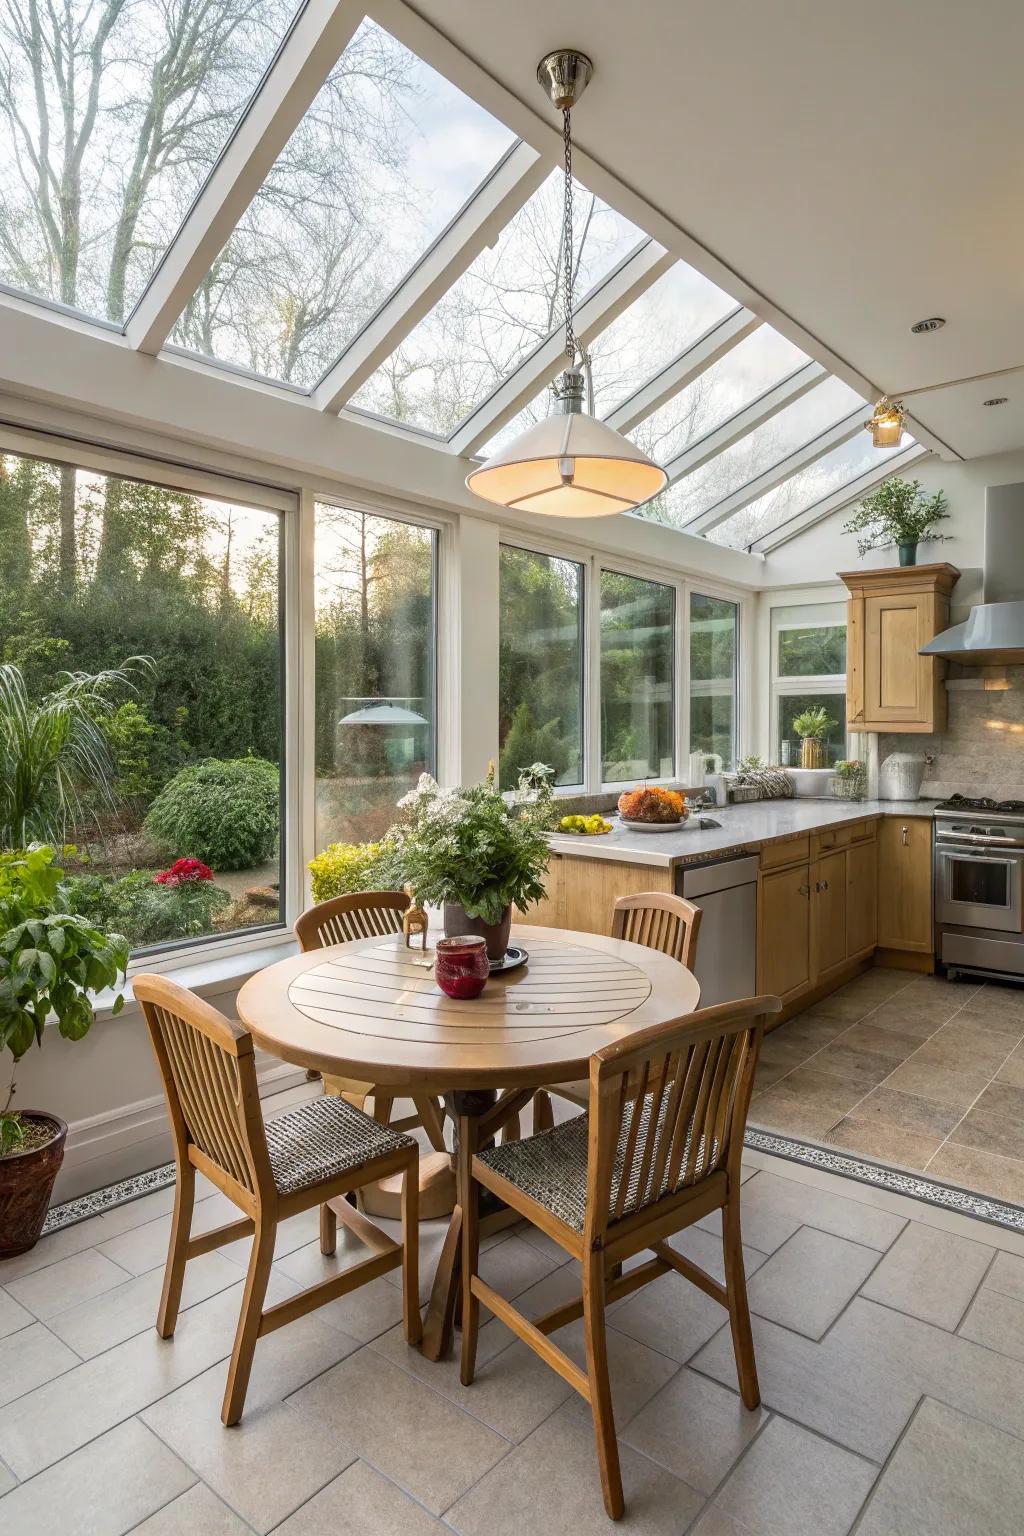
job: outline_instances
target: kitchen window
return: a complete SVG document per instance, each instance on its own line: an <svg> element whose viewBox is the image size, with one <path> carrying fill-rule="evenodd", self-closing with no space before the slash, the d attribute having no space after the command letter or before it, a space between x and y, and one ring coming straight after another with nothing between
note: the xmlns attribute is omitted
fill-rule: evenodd
<svg viewBox="0 0 1024 1536"><path fill-rule="evenodd" d="M583 722L584 638L584 566L578 562L502 544L499 559L499 775L502 789L514 788L522 771L539 761L554 769L554 783L560 786L584 784Z"/></svg>
<svg viewBox="0 0 1024 1536"><path fill-rule="evenodd" d="M737 753L738 725L737 721L739 636L739 603L693 591L689 598L689 665L690 717L689 750L718 758L715 771L733 766Z"/></svg>
<svg viewBox="0 0 1024 1536"><path fill-rule="evenodd" d="M674 775L674 705L675 587L604 569L600 575L600 680L602 780L606 783L634 783L645 778L668 779Z"/></svg>
<svg viewBox="0 0 1024 1536"><path fill-rule="evenodd" d="M840 603L777 608L772 611L772 759L785 765L798 766L801 741L792 723L805 710L823 706L834 723L824 737L825 762L828 767L847 757L846 710L846 638L845 605Z"/></svg>

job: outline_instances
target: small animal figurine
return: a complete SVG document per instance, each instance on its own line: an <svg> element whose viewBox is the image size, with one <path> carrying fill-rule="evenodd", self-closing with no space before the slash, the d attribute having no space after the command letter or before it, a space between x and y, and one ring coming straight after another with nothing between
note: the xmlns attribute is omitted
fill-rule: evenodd
<svg viewBox="0 0 1024 1536"><path fill-rule="evenodd" d="M426 912L415 904L414 897L414 888L410 885L406 885L404 889L413 904L403 913L402 926L406 947L413 948L413 936L418 933L421 937L421 947L425 952L427 943L428 920Z"/></svg>

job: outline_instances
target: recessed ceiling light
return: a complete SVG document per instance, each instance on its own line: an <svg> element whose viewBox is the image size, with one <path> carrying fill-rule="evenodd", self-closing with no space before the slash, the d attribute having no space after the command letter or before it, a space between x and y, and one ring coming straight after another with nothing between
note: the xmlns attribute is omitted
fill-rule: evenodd
<svg viewBox="0 0 1024 1536"><path fill-rule="evenodd" d="M1008 397L993 397L984 401L983 405L987 407L992 407L1001 405L1008 402Z"/></svg>
<svg viewBox="0 0 1024 1536"><path fill-rule="evenodd" d="M913 324L910 329L913 334L921 334L938 330L944 326L946 322L944 318L940 317L931 317L919 321Z"/></svg>

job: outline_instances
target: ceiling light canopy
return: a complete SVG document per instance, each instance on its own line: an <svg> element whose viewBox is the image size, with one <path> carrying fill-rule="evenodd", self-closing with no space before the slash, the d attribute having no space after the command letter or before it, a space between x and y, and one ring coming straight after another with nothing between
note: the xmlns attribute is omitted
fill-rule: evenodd
<svg viewBox="0 0 1024 1536"><path fill-rule="evenodd" d="M591 59L575 50L559 50L546 56L538 65L537 78L563 116L565 198L562 239L566 369L556 387L558 411L527 430L468 474L466 486L484 500L514 509L567 518L601 517L632 511L662 490L669 480L665 470L611 428L583 411L584 384L579 349L573 327L573 238L571 110L592 76Z"/></svg>

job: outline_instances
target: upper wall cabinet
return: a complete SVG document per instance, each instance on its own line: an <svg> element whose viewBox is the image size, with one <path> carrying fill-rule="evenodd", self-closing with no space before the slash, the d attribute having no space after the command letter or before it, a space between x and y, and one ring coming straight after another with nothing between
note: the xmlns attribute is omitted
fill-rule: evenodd
<svg viewBox="0 0 1024 1536"><path fill-rule="evenodd" d="M946 723L945 663L941 659L918 655L920 647L949 625L950 591L961 573L948 563L838 573L849 590L847 645L847 721L849 730L928 733L944 730Z"/></svg>

